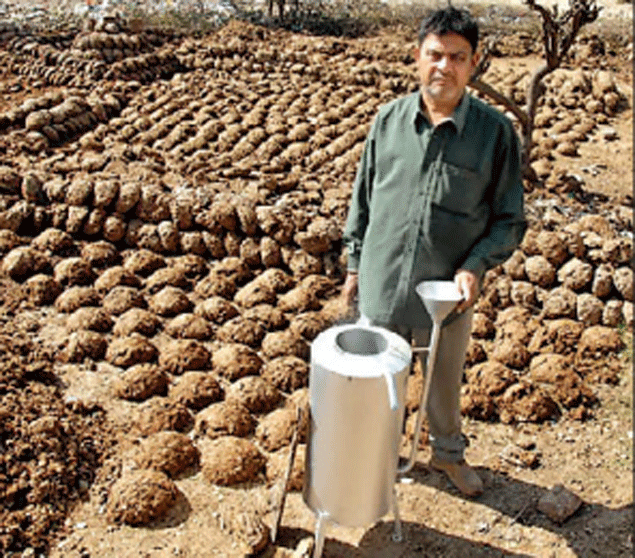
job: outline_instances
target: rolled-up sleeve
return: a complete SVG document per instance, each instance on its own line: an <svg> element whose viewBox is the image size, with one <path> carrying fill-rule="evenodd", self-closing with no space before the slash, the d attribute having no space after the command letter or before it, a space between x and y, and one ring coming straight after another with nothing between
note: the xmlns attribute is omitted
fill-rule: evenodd
<svg viewBox="0 0 635 558"><path fill-rule="evenodd" d="M349 211L343 235L343 240L347 250L347 271L358 272L363 241L368 223L369 215L370 200L375 169L375 145L374 136L375 124L373 124L366 140L362 156L358 168L353 187Z"/></svg>
<svg viewBox="0 0 635 558"><path fill-rule="evenodd" d="M491 211L486 232L483 236L472 248L460 268L472 271L481 279L485 272L508 259L521 242L527 227L524 215L523 196L523 189L521 177L521 161L519 140L510 122L500 135L499 145L495 152L491 205Z"/></svg>

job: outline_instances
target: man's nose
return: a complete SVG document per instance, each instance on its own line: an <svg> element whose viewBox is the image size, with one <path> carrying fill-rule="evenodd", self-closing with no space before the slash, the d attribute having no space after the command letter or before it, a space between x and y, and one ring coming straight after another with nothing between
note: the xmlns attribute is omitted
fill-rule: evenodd
<svg viewBox="0 0 635 558"><path fill-rule="evenodd" d="M449 62L448 57L446 56L442 56L437 64L437 67L440 69L444 69L448 66Z"/></svg>

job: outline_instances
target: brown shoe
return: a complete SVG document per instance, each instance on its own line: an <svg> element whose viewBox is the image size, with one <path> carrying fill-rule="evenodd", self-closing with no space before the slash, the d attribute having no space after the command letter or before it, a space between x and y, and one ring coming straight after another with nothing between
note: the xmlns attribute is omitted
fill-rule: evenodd
<svg viewBox="0 0 635 558"><path fill-rule="evenodd" d="M483 483L475 471L463 460L457 462L453 462L442 460L433 455L430 461L430 466L434 469L445 473L457 489L463 494L470 497L474 497L483 493Z"/></svg>

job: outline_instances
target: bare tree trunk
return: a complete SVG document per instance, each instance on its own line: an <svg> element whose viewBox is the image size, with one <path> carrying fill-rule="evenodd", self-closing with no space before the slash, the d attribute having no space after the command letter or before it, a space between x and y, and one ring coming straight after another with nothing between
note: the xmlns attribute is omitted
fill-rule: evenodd
<svg viewBox="0 0 635 558"><path fill-rule="evenodd" d="M548 64L544 64L535 71L531 79L527 92L527 101L525 119L523 126L523 154L522 161L523 167L528 167L530 162L530 154L533 143L532 138L537 107L540 96L540 88L541 82L544 77L555 69Z"/></svg>

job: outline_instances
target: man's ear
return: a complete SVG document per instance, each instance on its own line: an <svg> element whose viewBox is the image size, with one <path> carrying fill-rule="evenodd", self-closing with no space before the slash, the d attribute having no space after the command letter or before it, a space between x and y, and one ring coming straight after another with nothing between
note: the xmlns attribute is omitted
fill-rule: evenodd
<svg viewBox="0 0 635 558"><path fill-rule="evenodd" d="M481 57L481 53L478 51L477 51L473 54L471 62L473 68L477 68L476 67L480 61Z"/></svg>
<svg viewBox="0 0 635 558"><path fill-rule="evenodd" d="M420 53L420 47L418 44L416 47L415 45L413 52L415 60L416 61L418 62L419 61Z"/></svg>

